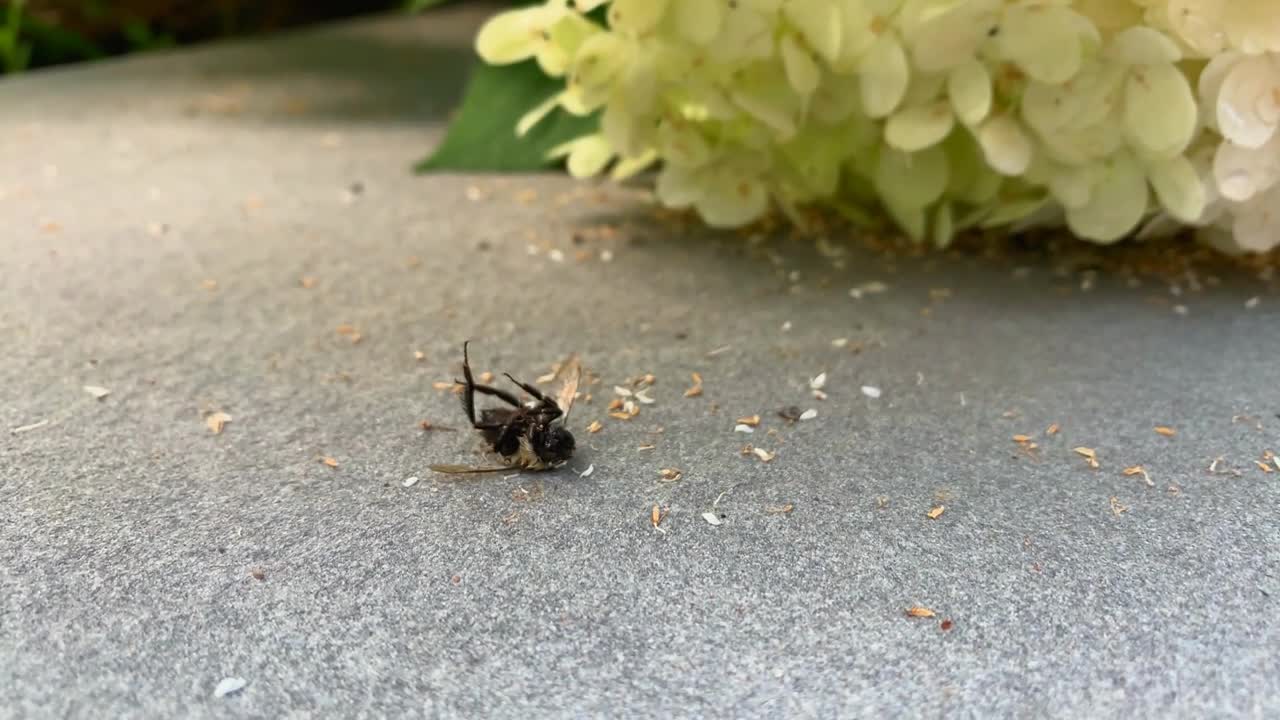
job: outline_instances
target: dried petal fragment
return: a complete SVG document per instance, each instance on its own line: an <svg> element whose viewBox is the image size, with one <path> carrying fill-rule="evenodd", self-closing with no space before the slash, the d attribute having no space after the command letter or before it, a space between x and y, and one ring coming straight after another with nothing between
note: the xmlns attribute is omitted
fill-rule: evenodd
<svg viewBox="0 0 1280 720"><path fill-rule="evenodd" d="M1050 425L1046 431L1046 435L1056 435L1060 430L1059 424L1055 423Z"/></svg>
<svg viewBox="0 0 1280 720"><path fill-rule="evenodd" d="M1096 469L1100 467L1096 452L1094 449L1086 447L1077 447L1072 450L1086 459L1090 467Z"/></svg>
<svg viewBox="0 0 1280 720"><path fill-rule="evenodd" d="M680 480L683 476L683 471L677 468L663 468L658 471L664 481L672 482Z"/></svg>
<svg viewBox="0 0 1280 720"><path fill-rule="evenodd" d="M1170 437L1175 436L1177 432L1174 428L1166 426L1158 426L1153 429L1158 434L1166 437Z"/></svg>
<svg viewBox="0 0 1280 720"><path fill-rule="evenodd" d="M688 398L701 396L703 392L703 381L701 375L694 371L691 376L693 382L692 386L684 391L684 397Z"/></svg>
<svg viewBox="0 0 1280 720"><path fill-rule="evenodd" d="M776 457L776 453L772 453L762 448L757 447L752 449L753 454L763 462L768 463L772 461Z"/></svg>
<svg viewBox="0 0 1280 720"><path fill-rule="evenodd" d="M758 415L747 416L736 419L737 424L745 425L753 427L759 426L762 418Z"/></svg>
<svg viewBox="0 0 1280 720"><path fill-rule="evenodd" d="M1148 486L1154 487L1154 484L1145 468L1140 465L1125 468L1121 473L1126 476L1131 476L1140 475Z"/></svg>
<svg viewBox="0 0 1280 720"><path fill-rule="evenodd" d="M930 609L918 606L916 607L912 607L906 610L906 614L910 617L921 618L932 618L936 616L936 613Z"/></svg>
<svg viewBox="0 0 1280 720"><path fill-rule="evenodd" d="M593 420L591 424L587 427L587 431L592 434L598 433L603 429L603 425L597 420Z"/></svg>
<svg viewBox="0 0 1280 720"><path fill-rule="evenodd" d="M325 457L320 458L320 462L325 465L332 468L337 468L339 464L337 460L331 457Z"/></svg>
<svg viewBox="0 0 1280 720"><path fill-rule="evenodd" d="M945 511L945 506L941 505L935 507L928 511L926 515L929 519L934 520L938 519Z"/></svg>
<svg viewBox="0 0 1280 720"><path fill-rule="evenodd" d="M213 434L220 434L227 423L232 421L232 416L224 412L215 412L206 417L205 422L207 426Z"/></svg>

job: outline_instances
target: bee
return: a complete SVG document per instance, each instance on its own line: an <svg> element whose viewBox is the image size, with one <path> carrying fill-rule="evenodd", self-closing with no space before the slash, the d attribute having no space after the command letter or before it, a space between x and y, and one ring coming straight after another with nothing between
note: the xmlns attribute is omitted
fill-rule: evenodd
<svg viewBox="0 0 1280 720"><path fill-rule="evenodd" d="M576 395L581 376L581 366L575 354L560 364L555 374L554 385L557 389L552 397L506 373L505 377L527 393L532 399L524 403L510 392L476 382L471 371L467 340L463 346L463 381L454 381L463 387L462 400L463 409L472 426L482 435L502 464L495 467L475 467L464 465L431 465L431 470L442 473L484 473L512 469L544 470L558 468L566 464L575 451L575 440L571 432L565 427ZM474 398L477 393L495 397L511 407L483 408L477 417Z"/></svg>

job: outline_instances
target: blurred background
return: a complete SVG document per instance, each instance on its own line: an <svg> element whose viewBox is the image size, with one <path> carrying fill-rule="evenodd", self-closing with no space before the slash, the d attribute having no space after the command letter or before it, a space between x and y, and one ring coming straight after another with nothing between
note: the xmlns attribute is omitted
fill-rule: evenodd
<svg viewBox="0 0 1280 720"><path fill-rule="evenodd" d="M436 3L429 0L0 0L0 73L11 74L33 68L81 62L235 36L244 36L356 15L397 10L414 11Z"/></svg>

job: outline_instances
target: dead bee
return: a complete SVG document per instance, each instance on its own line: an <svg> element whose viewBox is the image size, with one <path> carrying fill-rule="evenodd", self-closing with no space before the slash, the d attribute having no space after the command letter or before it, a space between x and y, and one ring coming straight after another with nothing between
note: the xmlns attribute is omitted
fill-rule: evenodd
<svg viewBox="0 0 1280 720"><path fill-rule="evenodd" d="M533 386L517 380L508 373L503 375L534 398L523 404L515 395L503 390L475 382L469 362L468 342L464 342L463 381L455 381L464 388L462 399L463 408L473 427L481 433L503 464L495 467L475 467L463 465L431 465L433 471L444 473L476 473L495 472L511 468L537 470L558 468L567 463L575 450L575 438L565 426L576 395L581 375L581 366L575 354L561 364L555 375L555 397L549 397ZM478 421L474 402L476 393L494 396L512 407L481 409Z"/></svg>

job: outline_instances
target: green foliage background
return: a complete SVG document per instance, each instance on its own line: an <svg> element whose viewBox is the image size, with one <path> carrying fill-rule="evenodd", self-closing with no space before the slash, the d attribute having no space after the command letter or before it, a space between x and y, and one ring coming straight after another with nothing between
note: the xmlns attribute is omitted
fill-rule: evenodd
<svg viewBox="0 0 1280 720"><path fill-rule="evenodd" d="M308 22L362 13L395 10L416 13L463 0L253 0L0 0L0 72L15 73L37 67L85 61L229 36L252 34ZM533 60L503 67L486 66L476 57L464 100L443 142L415 167L419 172L472 171L520 172L544 169L562 163L545 158L548 150L564 142L593 131L598 125L597 116L577 117L557 109L521 138L515 137L515 124L523 114L563 88L562 82L545 76ZM530 5L535 0L514 0L511 5Z"/></svg>

